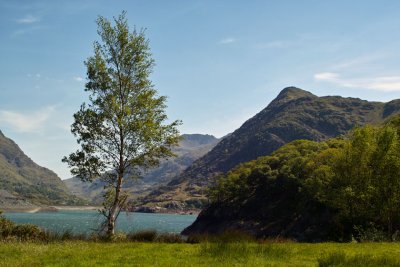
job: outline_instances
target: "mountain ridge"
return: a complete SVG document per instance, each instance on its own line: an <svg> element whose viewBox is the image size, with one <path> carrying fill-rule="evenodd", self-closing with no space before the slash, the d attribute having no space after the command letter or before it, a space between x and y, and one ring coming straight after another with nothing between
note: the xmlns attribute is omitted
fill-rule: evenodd
<svg viewBox="0 0 400 267"><path fill-rule="evenodd" d="M327 96L319 97L305 90L293 86L284 88L270 104L254 116L246 121L234 132L222 140L208 153L197 160L180 175L176 177L166 186L155 189L145 198L145 202L161 206L163 202L176 201L185 201L193 199L202 199L206 201L205 194L205 188L212 183L215 177L228 171L238 164L268 155L283 145L291 141L301 139L320 141L344 134L356 125L375 124L380 123L386 118L400 111L400 100L393 100L387 103L377 102L371 102L357 98L334 96Z"/></svg>
<svg viewBox="0 0 400 267"><path fill-rule="evenodd" d="M0 131L0 190L2 190L2 194L0 194L0 206L3 208L11 208L16 205L60 205L64 205L83 204L81 200L69 194L61 179L52 171L35 163L32 159L25 154L21 149L12 139L8 138ZM17 202L7 201L11 199L11 194Z"/></svg>

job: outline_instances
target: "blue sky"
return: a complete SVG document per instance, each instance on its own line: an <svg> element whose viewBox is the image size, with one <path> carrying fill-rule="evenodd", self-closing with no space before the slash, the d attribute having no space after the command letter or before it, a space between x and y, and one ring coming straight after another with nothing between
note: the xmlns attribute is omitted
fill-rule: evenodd
<svg viewBox="0 0 400 267"><path fill-rule="evenodd" d="M126 9L131 27L145 28L156 64L152 77L155 87L161 95L168 95L168 114L170 118L183 120L181 133L207 133L220 137L236 129L246 120L265 107L286 86L297 86L318 95L339 95L377 101L387 101L400 97L400 1L347 1L296 1L212 1L162 1L16 1L0 0L0 129L17 143L37 163L53 170L63 179L71 177L67 168L60 159L76 148L75 140L69 130L73 114L87 98L83 91L86 72L83 61L93 54L92 42L98 40L95 21L99 14L110 19Z"/></svg>

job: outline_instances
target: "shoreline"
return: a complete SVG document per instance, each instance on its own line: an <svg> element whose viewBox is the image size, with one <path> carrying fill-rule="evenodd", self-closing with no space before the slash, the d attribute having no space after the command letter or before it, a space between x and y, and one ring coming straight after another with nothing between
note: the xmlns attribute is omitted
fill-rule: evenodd
<svg viewBox="0 0 400 267"><path fill-rule="evenodd" d="M38 206L35 206L31 207L0 207L0 210L6 213L33 213L48 212L69 211L82 211L97 210L101 207L93 206L41 206L43 207Z"/></svg>
<svg viewBox="0 0 400 267"><path fill-rule="evenodd" d="M0 210L6 213L34 213L68 211L96 211L100 209L100 206L41 206L43 207L37 206L29 207L0 207ZM178 210L162 210L155 211L137 210L127 210L127 212L147 213L150 214L166 214L187 215L197 215L201 212L198 210L190 210L186 211ZM125 212L124 210L120 212Z"/></svg>

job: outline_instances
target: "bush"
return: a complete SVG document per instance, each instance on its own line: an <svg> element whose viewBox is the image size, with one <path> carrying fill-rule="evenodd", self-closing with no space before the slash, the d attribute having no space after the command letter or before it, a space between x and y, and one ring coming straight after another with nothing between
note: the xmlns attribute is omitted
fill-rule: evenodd
<svg viewBox="0 0 400 267"><path fill-rule="evenodd" d="M162 233L164 234L159 234L156 239L157 242L166 243L183 243L184 241L184 240L181 235L177 234L169 233Z"/></svg>
<svg viewBox="0 0 400 267"><path fill-rule="evenodd" d="M354 230L356 234L355 239L360 242L378 242L391 241L389 237L388 238L388 233L378 228L372 223L371 223L364 227L360 226L354 226Z"/></svg>
<svg viewBox="0 0 400 267"><path fill-rule="evenodd" d="M189 236L188 236L186 240L186 243L193 244L197 244L203 242L205 242L209 240L209 236L206 234L194 234Z"/></svg>
<svg viewBox="0 0 400 267"><path fill-rule="evenodd" d="M154 230L144 230L146 231L142 231L130 233L127 235L127 239L131 241L146 242L152 242L156 240L157 236L157 232Z"/></svg>
<svg viewBox="0 0 400 267"><path fill-rule="evenodd" d="M129 233L126 237L128 241L145 242L151 242L170 243L181 243L185 242L181 235L172 233L164 233L158 234L156 231L152 230L144 230L146 231L142 231L131 233Z"/></svg>
<svg viewBox="0 0 400 267"><path fill-rule="evenodd" d="M3 239L4 239L12 235L13 228L15 227L15 224L11 221L7 219L0 215L0 238Z"/></svg>
<svg viewBox="0 0 400 267"><path fill-rule="evenodd" d="M23 241L29 241L42 240L44 236L44 233L38 226L30 224L23 224L19 225L15 225L13 229L12 230L11 235L17 238L18 240Z"/></svg>

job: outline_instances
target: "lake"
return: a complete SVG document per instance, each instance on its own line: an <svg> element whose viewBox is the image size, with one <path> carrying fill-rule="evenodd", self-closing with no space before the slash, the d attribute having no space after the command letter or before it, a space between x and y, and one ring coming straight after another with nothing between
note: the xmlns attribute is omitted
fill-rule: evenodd
<svg viewBox="0 0 400 267"><path fill-rule="evenodd" d="M5 217L17 223L28 223L37 225L44 229L59 233L70 231L73 233L89 233L97 230L104 217L96 211L57 211L59 212L39 213L4 213ZM126 232L134 232L144 230L156 230L157 232L170 233L179 233L186 227L193 223L197 216L197 215L156 214L148 213L135 213L131 212L125 213L121 213L118 218L117 227L117 231Z"/></svg>

